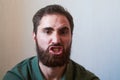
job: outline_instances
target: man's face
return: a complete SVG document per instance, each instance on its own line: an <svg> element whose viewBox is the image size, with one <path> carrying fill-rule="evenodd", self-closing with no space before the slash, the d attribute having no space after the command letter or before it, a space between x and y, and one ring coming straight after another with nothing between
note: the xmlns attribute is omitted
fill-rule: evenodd
<svg viewBox="0 0 120 80"><path fill-rule="evenodd" d="M40 24L37 29L37 33L36 36L34 32L34 39L36 43L36 47L38 55L38 57L40 61L41 62L45 65L49 67L55 67L62 66L68 62L70 54L71 46L72 39L71 30L69 22L65 16L58 14L50 14L52 15L47 15L43 16L39 23L40 23Z"/></svg>

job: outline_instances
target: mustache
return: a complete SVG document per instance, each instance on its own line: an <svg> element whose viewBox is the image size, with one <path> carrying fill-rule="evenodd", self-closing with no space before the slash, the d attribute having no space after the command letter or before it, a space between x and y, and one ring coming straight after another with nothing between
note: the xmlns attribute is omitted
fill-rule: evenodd
<svg viewBox="0 0 120 80"><path fill-rule="evenodd" d="M59 43L54 43L52 44L48 47L53 46L63 46L63 44Z"/></svg>

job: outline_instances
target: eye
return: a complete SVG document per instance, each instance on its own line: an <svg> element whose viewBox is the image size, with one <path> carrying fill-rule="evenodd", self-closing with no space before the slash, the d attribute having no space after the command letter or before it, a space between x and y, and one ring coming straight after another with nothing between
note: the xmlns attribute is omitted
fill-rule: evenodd
<svg viewBox="0 0 120 80"><path fill-rule="evenodd" d="M65 28L61 29L59 33L61 34L59 35L64 35L64 36L69 34L69 29L68 28Z"/></svg>
<svg viewBox="0 0 120 80"><path fill-rule="evenodd" d="M43 32L48 35L52 34L53 30L51 27L47 27L43 29Z"/></svg>
<svg viewBox="0 0 120 80"><path fill-rule="evenodd" d="M48 34L49 36L52 32L52 30L46 29L48 30L44 30L44 33Z"/></svg>

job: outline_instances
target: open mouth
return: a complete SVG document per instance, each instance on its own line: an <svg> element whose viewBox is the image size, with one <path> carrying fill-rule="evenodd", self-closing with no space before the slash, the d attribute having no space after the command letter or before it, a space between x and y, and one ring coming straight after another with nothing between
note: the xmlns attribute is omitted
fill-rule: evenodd
<svg viewBox="0 0 120 80"><path fill-rule="evenodd" d="M49 47L49 51L52 55L53 54L57 55L62 54L63 50L63 47L61 46L51 46Z"/></svg>

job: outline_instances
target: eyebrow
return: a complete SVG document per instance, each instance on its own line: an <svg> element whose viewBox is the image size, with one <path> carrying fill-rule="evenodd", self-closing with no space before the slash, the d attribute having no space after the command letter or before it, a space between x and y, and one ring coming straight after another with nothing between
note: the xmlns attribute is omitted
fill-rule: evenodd
<svg viewBox="0 0 120 80"><path fill-rule="evenodd" d="M45 27L47 28L43 28L43 30L53 30L53 28L49 27Z"/></svg>
<svg viewBox="0 0 120 80"><path fill-rule="evenodd" d="M53 31L54 29L50 27L46 27L42 29L44 30L42 31L49 30ZM68 30L70 29L66 26L62 27L57 30Z"/></svg>
<svg viewBox="0 0 120 80"><path fill-rule="evenodd" d="M61 30L68 30L70 29L66 26L65 26L61 28L59 29Z"/></svg>

